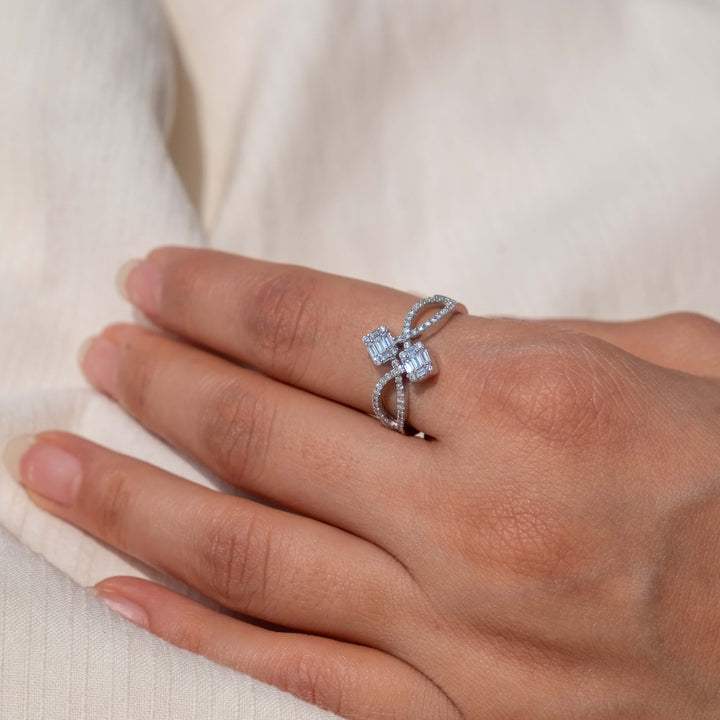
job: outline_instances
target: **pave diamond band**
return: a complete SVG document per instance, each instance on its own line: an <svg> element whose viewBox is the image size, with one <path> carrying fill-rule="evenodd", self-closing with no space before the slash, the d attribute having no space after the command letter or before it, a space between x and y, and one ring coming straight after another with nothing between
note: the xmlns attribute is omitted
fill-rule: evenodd
<svg viewBox="0 0 720 720"><path fill-rule="evenodd" d="M413 382L424 380L434 374L437 370L425 345L421 342L411 342L416 338L430 328L449 318L456 308L457 302L443 295L433 295L417 302L406 315L401 334L395 337L384 324L363 337L363 342L374 364L380 366L390 363L390 368L378 381L373 392L372 405L376 417L387 426L398 432L404 433L407 408L404 377ZM384 406L383 395L385 387L394 380L396 395L396 416L391 415ZM441 309L426 321L416 327L412 327L412 323L420 311L429 306L440 305Z"/></svg>

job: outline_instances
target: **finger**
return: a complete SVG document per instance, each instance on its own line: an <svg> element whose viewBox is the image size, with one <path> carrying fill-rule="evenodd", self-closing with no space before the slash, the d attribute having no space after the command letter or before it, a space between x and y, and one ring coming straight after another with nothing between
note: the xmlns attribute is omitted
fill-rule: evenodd
<svg viewBox="0 0 720 720"><path fill-rule="evenodd" d="M94 588L98 598L133 622L176 645L247 674L290 693L306 701L350 720L370 720L377 718L457 720L458 715L447 697L420 672L398 659L375 649L348 644L325 638L269 631L220 614L156 584L134 578L117 577L103 581Z"/></svg>
<svg viewBox="0 0 720 720"><path fill-rule="evenodd" d="M19 459L20 479L38 505L126 553L182 581L227 608L277 624L306 631L337 636L363 643L379 642L402 624L399 618L396 626L378 627L377 618L394 619L397 598L410 597L410 582L401 566L380 549L334 527L244 499L227 496L182 479L153 466L113 452L66 432L41 433Z"/></svg>
<svg viewBox="0 0 720 720"><path fill-rule="evenodd" d="M641 358L658 365L700 376L720 378L720 324L709 317L693 313L673 313L652 318L625 322L606 322L583 320L568 320L560 319L547 321L552 325L594 336L607 341Z"/></svg>
<svg viewBox="0 0 720 720"><path fill-rule="evenodd" d="M194 458L224 480L292 509L341 527L380 544L392 535L393 525L386 522L389 515L399 522L413 510L407 499L432 452L431 444L414 441L411 448L399 442L400 437L365 415L278 382L200 350L136 326L113 326L88 349L82 364L91 380L148 428ZM418 472L401 473L388 484L390 462Z"/></svg>
<svg viewBox="0 0 720 720"><path fill-rule="evenodd" d="M258 261L214 251L179 248L161 248L152 252L147 260L123 273L123 283L128 297L158 325L204 346L247 363L278 380L370 413L373 387L390 366L374 367L361 338L384 323L397 336L402 330L403 319L418 298L377 285L300 268ZM452 412L445 412L444 393L434 393L436 381L429 379L421 399L409 399L412 424L437 436L443 430L442 419L452 420ZM428 346L436 368L452 367L451 356L461 348L459 336L449 330L456 320L451 321L446 329L432 337Z"/></svg>

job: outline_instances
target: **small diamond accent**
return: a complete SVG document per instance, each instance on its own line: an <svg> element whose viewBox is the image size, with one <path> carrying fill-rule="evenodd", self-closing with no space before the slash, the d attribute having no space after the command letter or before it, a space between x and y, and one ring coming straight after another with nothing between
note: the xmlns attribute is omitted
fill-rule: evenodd
<svg viewBox="0 0 720 720"><path fill-rule="evenodd" d="M382 365L396 356L398 351L393 335L388 331L387 327L383 325L363 337L363 341L371 358L376 366Z"/></svg>
<svg viewBox="0 0 720 720"><path fill-rule="evenodd" d="M428 351L422 343L418 342L413 344L408 348L399 353L399 358L404 371L411 382L416 382L423 379L433 373L434 368Z"/></svg>

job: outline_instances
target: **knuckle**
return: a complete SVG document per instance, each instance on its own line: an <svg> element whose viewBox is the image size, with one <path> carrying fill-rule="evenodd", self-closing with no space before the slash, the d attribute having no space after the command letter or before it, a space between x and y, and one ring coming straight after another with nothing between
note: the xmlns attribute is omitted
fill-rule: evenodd
<svg viewBox="0 0 720 720"><path fill-rule="evenodd" d="M606 440L608 432L618 433L625 429L624 414L618 410L624 401L621 388L627 384L620 368L610 358L602 345L590 338L576 339L544 339L527 347L521 347L509 357L496 358L492 363L487 381L483 382L481 404L500 416L501 422L520 435L523 441L530 438L564 446Z"/></svg>
<svg viewBox="0 0 720 720"><path fill-rule="evenodd" d="M100 496L100 503L94 513L94 518L97 534L106 541L124 549L126 546L124 529L126 525L126 519L129 515L135 494L132 489L129 476L125 471L116 469L109 472L104 479Z"/></svg>
<svg viewBox="0 0 720 720"><path fill-rule="evenodd" d="M335 712L341 712L346 709L344 697L352 694L352 687L357 681L349 666L341 662L329 660L326 655L308 651L295 653L284 667L282 685L290 692L317 706L331 709Z"/></svg>
<svg viewBox="0 0 720 720"><path fill-rule="evenodd" d="M707 316L691 312L679 312L652 319L649 326L652 334L652 343L661 365L666 364L696 375L708 375L717 377L720 370L718 359L720 355L720 324Z"/></svg>
<svg viewBox="0 0 720 720"><path fill-rule="evenodd" d="M665 333L677 344L693 347L708 340L716 342L720 339L720 323L707 316L693 312L677 312L662 316L657 319L661 329Z"/></svg>
<svg viewBox="0 0 720 720"><path fill-rule="evenodd" d="M276 415L275 403L268 394L250 390L235 380L224 383L211 394L210 399L200 418L202 441L208 457L212 458L218 469L229 481L250 485L264 473Z"/></svg>
<svg viewBox="0 0 720 720"><path fill-rule="evenodd" d="M152 391L159 369L159 365L155 358L155 354L146 348L147 340L142 334L123 340L120 349L120 360L117 377L117 392L118 400L130 414L141 420L147 416L147 410L152 400Z"/></svg>
<svg viewBox="0 0 720 720"><path fill-rule="evenodd" d="M323 318L323 308L317 297L315 276L305 269L292 267L286 269L261 283L254 294L248 316L251 334L271 374L280 375L299 385L305 375L310 364L311 357Z"/></svg>
<svg viewBox="0 0 720 720"><path fill-rule="evenodd" d="M199 258L194 254L182 257L172 262L164 263L163 280L161 284L159 301L162 315L169 320L179 328L191 332L193 324L196 318L197 310L200 306L197 299L203 297L204 289L212 285L212 266L207 262L208 258Z"/></svg>
<svg viewBox="0 0 720 720"><path fill-rule="evenodd" d="M212 517L208 523L207 540L200 555L200 569L207 577L208 587L212 596L227 607L241 610L251 607L262 607L268 598L267 586L271 563L274 556L272 531L251 509L225 508Z"/></svg>
<svg viewBox="0 0 720 720"><path fill-rule="evenodd" d="M202 625L193 623L181 622L175 622L163 628L162 638L177 646L197 655L201 655L207 657L212 657L217 651L217 649L212 641L203 630Z"/></svg>

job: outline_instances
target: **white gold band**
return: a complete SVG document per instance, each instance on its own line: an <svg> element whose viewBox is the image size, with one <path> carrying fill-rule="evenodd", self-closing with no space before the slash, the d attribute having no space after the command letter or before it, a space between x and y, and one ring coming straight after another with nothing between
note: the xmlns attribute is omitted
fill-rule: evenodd
<svg viewBox="0 0 720 720"><path fill-rule="evenodd" d="M457 305L456 301L441 295L434 295L418 301L407 314L403 324L402 333L395 338L384 324L363 337L363 342L374 364L378 366L390 363L392 368L380 378L374 389L372 403L375 416L388 427L400 433L405 432L405 422L407 411L404 377L413 382L425 380L437 371L424 344L412 341L425 331L450 317ZM397 408L395 416L391 415L384 406L383 399L384 389L393 379L395 383ZM426 321L416 327L412 327L413 320L422 309L432 305L442 305L441 309Z"/></svg>

